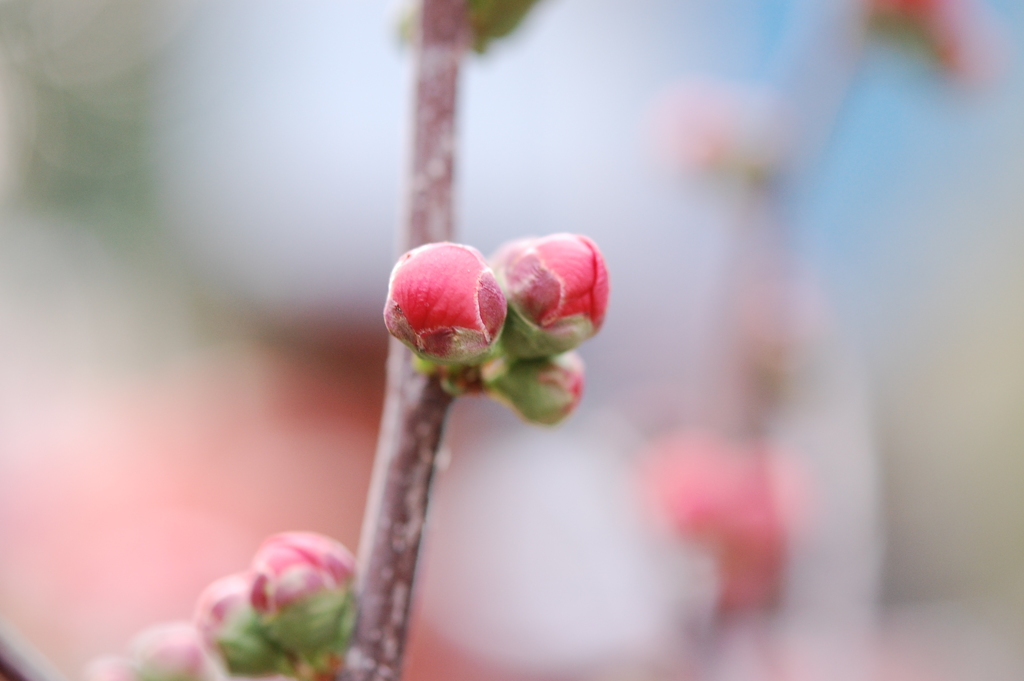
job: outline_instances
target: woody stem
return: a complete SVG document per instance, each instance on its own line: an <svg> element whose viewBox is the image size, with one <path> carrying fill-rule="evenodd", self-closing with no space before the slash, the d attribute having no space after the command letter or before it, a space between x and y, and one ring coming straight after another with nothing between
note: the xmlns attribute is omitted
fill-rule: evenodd
<svg viewBox="0 0 1024 681"><path fill-rule="evenodd" d="M395 681L400 680L418 557L442 429L453 398L442 389L438 376L426 376L413 370L410 351L393 338L389 350L385 405L359 550L358 613L345 666L338 681ZM412 164L407 189L407 210L398 239L399 253L429 242L451 240L453 233L452 184L454 162L456 97L459 67L469 39L465 0L422 0L416 48Z"/></svg>

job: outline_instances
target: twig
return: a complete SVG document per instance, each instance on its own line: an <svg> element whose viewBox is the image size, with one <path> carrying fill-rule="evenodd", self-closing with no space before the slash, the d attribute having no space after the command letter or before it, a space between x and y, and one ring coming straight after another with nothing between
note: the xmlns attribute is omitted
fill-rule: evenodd
<svg viewBox="0 0 1024 681"><path fill-rule="evenodd" d="M389 349L387 394L359 551L358 616L341 681L397 681L400 677L416 568L431 483L445 419L452 400L435 377L426 377L412 370L410 351L393 338ZM407 190L407 215L398 239L399 253L427 242L450 240L453 234L452 183L455 140L455 110L459 65L470 38L464 0L424 0L421 7L416 59L412 169Z"/></svg>
<svg viewBox="0 0 1024 681"><path fill-rule="evenodd" d="M66 681L62 675L54 669L44 657L27 643L6 621L0 619L0 676L8 681Z"/></svg>

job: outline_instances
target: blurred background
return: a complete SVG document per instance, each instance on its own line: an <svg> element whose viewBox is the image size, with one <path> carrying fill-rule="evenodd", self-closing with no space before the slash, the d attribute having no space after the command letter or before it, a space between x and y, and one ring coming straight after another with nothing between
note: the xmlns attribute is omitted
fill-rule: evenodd
<svg viewBox="0 0 1024 681"><path fill-rule="evenodd" d="M483 399L460 400L448 427L449 460L432 513L407 677L424 680L829 679L1024 679L1024 398L1024 6L1014 0L985 0L986 32L973 33L976 59L959 69L861 30L862 0L543 0L515 35L467 62L462 82L458 174L458 238L488 254L507 239L565 231L589 234L607 255L613 293L605 329L582 349L589 381L581 410L559 429L535 429ZM242 569L265 534L294 529L322 531L356 547L383 393L386 334L381 318L401 200L410 91L408 55L395 36L399 6L377 0L1 0L0 28L0 612L74 680L93 655L122 651L133 633L152 622L189 617L197 593L214 578ZM783 456L783 554L765 562L766 600L755 607L722 608L725 579L705 541L685 541L657 515L647 468L676 434L701 434L704 452L745 434L744 337L773 338L773 317L785 318L780 389L755 430ZM742 166L765 137L786 147L765 183L761 168L681 168L657 122L671 88L694 82L770 91L774 109L706 86L688 89L687 110L708 106L711 128L694 123L700 149L739 143ZM785 271L781 295L750 273L751 253L774 253L765 271ZM717 131L733 105L754 117ZM768 111L786 111L780 128L764 122ZM750 290L784 303L750 304Z"/></svg>

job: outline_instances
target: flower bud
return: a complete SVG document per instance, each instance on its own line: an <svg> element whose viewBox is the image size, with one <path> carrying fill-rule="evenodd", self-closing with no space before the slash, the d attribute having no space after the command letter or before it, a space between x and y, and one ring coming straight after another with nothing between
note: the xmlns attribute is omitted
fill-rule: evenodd
<svg viewBox="0 0 1024 681"><path fill-rule="evenodd" d="M285 648L302 655L314 666L329 664L332 656L339 658L344 652L351 629L355 612L349 587L354 573L354 559L344 546L330 538L314 533L290 532L269 537L258 550L252 565L253 577L251 601L270 637Z"/></svg>
<svg viewBox="0 0 1024 681"><path fill-rule="evenodd" d="M1008 55L1008 46L1005 32L985 4L976 0L864 0L871 28L923 52L950 75L970 84L980 84L990 81L1005 68Z"/></svg>
<svg viewBox="0 0 1024 681"><path fill-rule="evenodd" d="M680 535L706 548L716 560L719 576L719 606L725 610L761 607L769 604L778 596L782 580L787 543L799 527L806 510L807 481L794 461L762 442L740 445L710 434L682 432L667 437L655 443L645 457L642 481L644 490L658 513L667 519Z"/></svg>
<svg viewBox="0 0 1024 681"><path fill-rule="evenodd" d="M470 363L482 360L489 353L505 322L507 304L493 273L477 250L469 246L444 242L424 245L401 256L391 274L388 296L384 311L385 322L389 332L408 346L422 358L446 364Z"/></svg>
<svg viewBox="0 0 1024 681"><path fill-rule="evenodd" d="M176 622L152 627L139 634L134 640L132 644L138 681L217 681L218 675L214 666L205 652L200 634L190 622Z"/></svg>
<svg viewBox="0 0 1024 681"><path fill-rule="evenodd" d="M511 356L522 358L539 358L571 350L598 331L603 323L609 295L608 276L603 256L595 243L585 236L560 233L541 238L519 240L503 246L494 257L496 273L509 302L509 316L502 340L503 349Z"/></svg>
<svg viewBox="0 0 1024 681"><path fill-rule="evenodd" d="M482 372L483 383L488 394L512 408L526 421L549 425L557 424L573 412L581 399L584 380L584 368L582 360L576 352L570 352L548 358L516 360L500 358L484 365Z"/></svg>
<svg viewBox="0 0 1024 681"><path fill-rule="evenodd" d="M136 671L130 660L120 656L107 655L97 658L89 663L85 669L84 676L84 681L139 681Z"/></svg>
<svg viewBox="0 0 1024 681"><path fill-rule="evenodd" d="M781 96L769 88L711 79L695 78L678 83L661 94L651 108L650 125L655 154L667 167L691 174L702 173L737 174L755 178L766 176L777 170L789 160L793 136L793 117Z"/></svg>
<svg viewBox="0 0 1024 681"><path fill-rule="evenodd" d="M265 676L281 673L290 677L294 674L285 651L268 637L251 603L252 579L250 574L235 574L218 580L207 587L200 596L197 606L194 621L209 648L218 652L231 675L252 677Z"/></svg>

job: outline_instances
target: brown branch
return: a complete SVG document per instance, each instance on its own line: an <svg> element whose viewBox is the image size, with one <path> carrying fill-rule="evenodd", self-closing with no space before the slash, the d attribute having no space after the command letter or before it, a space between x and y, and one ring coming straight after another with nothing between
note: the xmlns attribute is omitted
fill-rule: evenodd
<svg viewBox="0 0 1024 681"><path fill-rule="evenodd" d="M359 550L358 616L341 681L396 681L400 678L418 556L436 458L445 418L452 400L435 377L427 377L412 370L410 351L393 338L389 350L387 395ZM427 242L451 240L453 232L452 185L455 139L455 111L459 65L467 46L469 33L464 0L423 0L417 41L412 168L407 191L407 213L398 242L400 253Z"/></svg>
<svg viewBox="0 0 1024 681"><path fill-rule="evenodd" d="M4 620L0 619L0 677L10 681L65 681L64 677L51 666L45 658L18 635Z"/></svg>
<svg viewBox="0 0 1024 681"><path fill-rule="evenodd" d="M452 398L441 387L437 378L420 375L411 367L409 351L397 341L393 341L388 364L388 396L367 511L373 522L363 524L370 539L362 545L360 553L360 578L357 622L341 679L345 681L398 680L400 675L419 549L427 511L428 498L444 421Z"/></svg>
<svg viewBox="0 0 1024 681"><path fill-rule="evenodd" d="M399 254L427 242L451 240L453 233L452 186L455 144L455 115L457 84L460 64L469 40L469 30L464 0L423 0L417 44L415 84L413 153L411 173L407 190L408 212L398 245Z"/></svg>

